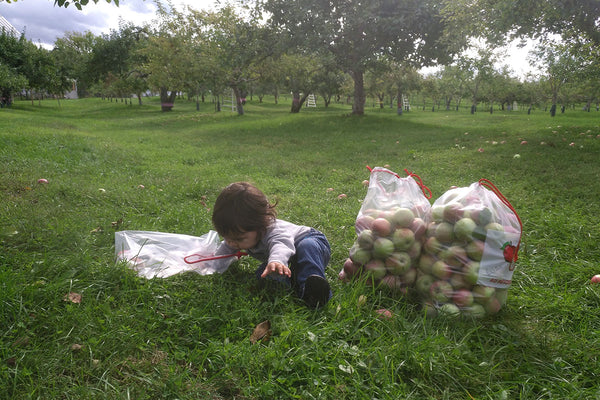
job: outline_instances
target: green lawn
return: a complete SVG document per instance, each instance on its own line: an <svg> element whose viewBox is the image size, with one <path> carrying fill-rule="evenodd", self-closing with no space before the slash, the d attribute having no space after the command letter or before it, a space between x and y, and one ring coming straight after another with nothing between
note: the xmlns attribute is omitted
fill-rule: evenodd
<svg viewBox="0 0 600 400"><path fill-rule="evenodd" d="M0 112L0 398L15 399L493 399L600 399L600 287L589 284L590 277L600 272L600 201L600 113L569 110L552 118L541 110L483 113L414 110L398 117L393 109L368 108L365 117L350 116L350 105L335 105L289 114L289 99L283 104L248 102L244 117L228 111L214 112L214 104L177 101L172 112L162 113L157 99L147 99L142 106L92 99L69 101L18 102ZM490 179L509 199L523 221L522 247L507 303L500 313L480 320L427 318L417 302L357 283L342 283L336 278L355 238L354 221L367 191L361 182L370 177L366 166L385 166L403 175L404 168L419 174L436 199L452 186L467 186L481 178ZM115 230L145 230L201 235L211 230L211 206L220 190L229 182L250 179L278 204L280 218L320 228L332 243L332 259L327 272L335 294L325 310L310 311L288 293L256 289L253 272L258 262L245 258L221 275L201 276L194 273L147 281L114 260ZM249 338L255 325L270 319L273 331L269 342L252 345ZM393 319L379 319L375 309L391 309ZM82 294L81 304L64 300L69 292Z"/></svg>

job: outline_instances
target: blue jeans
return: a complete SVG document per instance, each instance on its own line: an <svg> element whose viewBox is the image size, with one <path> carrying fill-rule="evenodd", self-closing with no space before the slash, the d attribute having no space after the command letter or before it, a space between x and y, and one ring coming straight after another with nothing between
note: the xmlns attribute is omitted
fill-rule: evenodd
<svg viewBox="0 0 600 400"><path fill-rule="evenodd" d="M317 275L325 279L325 269L329 262L331 254L330 244L324 234L313 228L310 233L295 242L296 253L289 261L292 274L291 279L286 277L278 276L272 274L267 277L291 286L298 297L303 297L305 283L307 278L312 275ZM260 278L260 276L266 267L267 263L262 263L256 271L256 276Z"/></svg>

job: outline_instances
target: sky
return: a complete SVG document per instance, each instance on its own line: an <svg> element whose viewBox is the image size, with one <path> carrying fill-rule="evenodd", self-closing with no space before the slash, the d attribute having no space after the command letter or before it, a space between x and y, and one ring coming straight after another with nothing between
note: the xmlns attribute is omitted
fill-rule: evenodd
<svg viewBox="0 0 600 400"><path fill-rule="evenodd" d="M151 21L156 15L156 7L153 0L120 0L118 7L103 0L99 0L96 5L92 1L80 11L72 5L66 8L54 6L54 0L19 0L9 3L4 0L0 0L0 15L10 22L19 32L24 32L27 39L46 48L51 49L57 38L64 37L66 33L91 31L94 35L108 34L111 29L118 29L120 20L133 22L139 24ZM534 71L529 65L527 58L528 51L532 48L531 44L524 49L517 48L516 41L506 48L507 55L501 64L508 64L516 76L523 78L529 72ZM186 4L194 8L208 10L217 8L219 0L171 0L172 4L181 11ZM421 72L427 73L433 70L429 69Z"/></svg>

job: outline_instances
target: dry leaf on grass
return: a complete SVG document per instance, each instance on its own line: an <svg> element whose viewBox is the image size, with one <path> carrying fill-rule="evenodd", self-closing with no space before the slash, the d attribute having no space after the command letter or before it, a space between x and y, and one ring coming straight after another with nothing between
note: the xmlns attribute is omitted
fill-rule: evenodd
<svg viewBox="0 0 600 400"><path fill-rule="evenodd" d="M67 302L70 302L78 304L81 303L82 299L82 295L78 293L72 292L70 292L64 296L63 300Z"/></svg>
<svg viewBox="0 0 600 400"><path fill-rule="evenodd" d="M271 333L271 324L269 320L266 320L257 325L254 329L252 334L250 338L251 343L254 344L260 341L265 342L269 340Z"/></svg>
<svg viewBox="0 0 600 400"><path fill-rule="evenodd" d="M71 345L71 351L76 352L77 352L83 349L86 346L79 344L76 343Z"/></svg>

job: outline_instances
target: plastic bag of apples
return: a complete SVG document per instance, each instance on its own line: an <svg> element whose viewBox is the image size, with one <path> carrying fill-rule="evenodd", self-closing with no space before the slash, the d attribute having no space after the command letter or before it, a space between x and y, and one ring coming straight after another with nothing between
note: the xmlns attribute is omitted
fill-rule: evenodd
<svg viewBox="0 0 600 400"><path fill-rule="evenodd" d="M454 316L467 315L478 317L497 313L506 302L507 292L511 282L521 238L522 224L518 215L510 203L490 181L482 179L467 187L451 188L434 202L426 218L428 225L418 266L418 276L415 283L417 293L428 313Z"/></svg>
<svg viewBox="0 0 600 400"><path fill-rule="evenodd" d="M415 284L417 273L417 266L425 238L426 226L425 218L429 214L431 193L418 176L405 170L407 177L401 177L387 168L377 167L372 169L368 167L370 171L369 187L355 222L356 238L349 251L349 255L338 277L344 281L361 278L369 285L384 285L395 291L406 293L407 289Z"/></svg>

